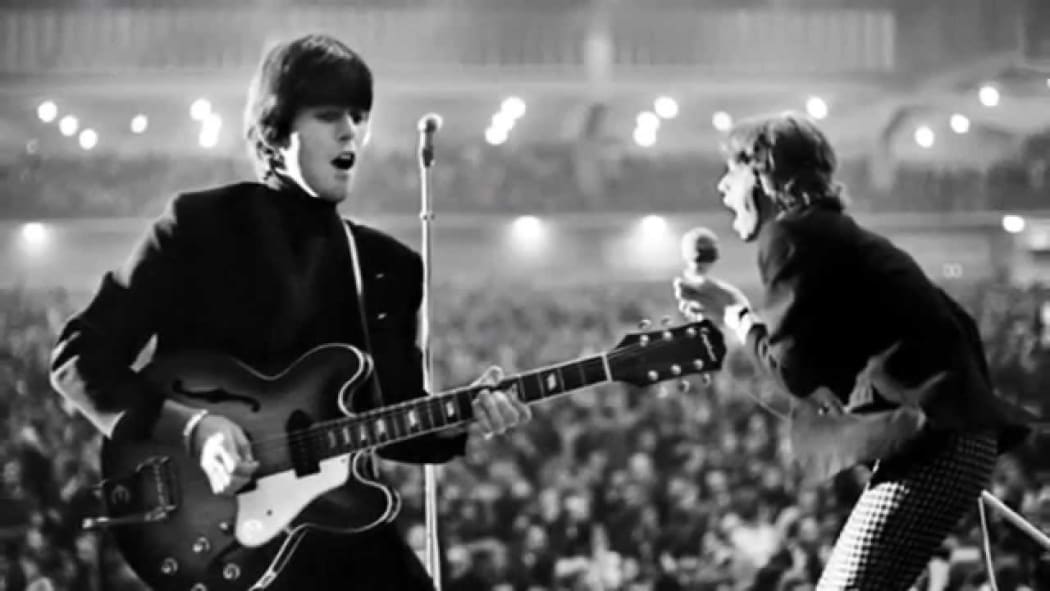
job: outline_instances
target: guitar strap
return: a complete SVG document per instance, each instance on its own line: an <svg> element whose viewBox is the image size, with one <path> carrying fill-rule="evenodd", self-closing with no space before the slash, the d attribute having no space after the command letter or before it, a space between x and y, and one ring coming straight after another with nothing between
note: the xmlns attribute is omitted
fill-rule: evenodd
<svg viewBox="0 0 1050 591"><path fill-rule="evenodd" d="M371 355L372 351L367 320L363 276L360 266L359 253L354 235L349 221L344 220L343 225L348 240L348 244L357 295L358 310L365 352ZM383 407L383 398L378 377L374 372L370 381L375 408Z"/></svg>
<svg viewBox="0 0 1050 591"><path fill-rule="evenodd" d="M259 591L267 589L285 567L307 532L304 527L297 527L287 532L287 536L264 573L250 589L254 591ZM358 303L357 307L361 326L364 349L367 354L371 355L371 346L365 309L365 298L363 276L360 266L357 244L349 222L343 219L343 225L347 238ZM382 406L383 399L378 377L375 373L373 360L373 374L370 380L373 399L376 408ZM377 463L373 460L367 463L368 468L372 473L372 477L378 477Z"/></svg>

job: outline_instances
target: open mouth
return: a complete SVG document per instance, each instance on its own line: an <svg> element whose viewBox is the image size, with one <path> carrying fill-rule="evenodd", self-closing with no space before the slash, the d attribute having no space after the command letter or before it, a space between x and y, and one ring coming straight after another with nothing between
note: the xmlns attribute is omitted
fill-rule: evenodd
<svg viewBox="0 0 1050 591"><path fill-rule="evenodd" d="M333 166L340 170L347 171L351 169L354 165L356 160L356 155L352 152L343 152L331 161Z"/></svg>

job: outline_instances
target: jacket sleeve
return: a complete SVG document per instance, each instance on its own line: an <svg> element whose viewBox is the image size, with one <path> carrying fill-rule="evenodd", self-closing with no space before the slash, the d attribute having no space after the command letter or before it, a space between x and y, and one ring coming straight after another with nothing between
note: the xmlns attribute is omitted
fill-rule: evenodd
<svg viewBox="0 0 1050 591"><path fill-rule="evenodd" d="M820 386L820 368L827 358L820 349L828 340L821 310L826 307L827 287L823 277L828 263L817 249L807 249L804 243L779 224L774 223L767 229L769 233L759 245L759 264L764 290L763 322L753 324L746 336L746 346L760 366L786 391L796 397L807 397Z"/></svg>
<svg viewBox="0 0 1050 591"><path fill-rule="evenodd" d="M176 301L185 249L178 213L181 208L176 198L151 226L122 266L104 275L100 286L87 306L69 320L61 331L52 354L50 379L54 388L72 403L107 437L145 438L149 436L163 401L163 395L149 387L144 379L132 370L131 366L146 343L157 331L159 323Z"/></svg>
<svg viewBox="0 0 1050 591"><path fill-rule="evenodd" d="M386 364L401 375L400 388L384 388L385 404L392 404L426 396L423 380L422 355L418 340L419 313L422 301L422 260L414 253L411 259L411 313L404 314L395 330L398 350L397 359ZM455 457L464 455L467 437L466 433L454 436L435 434L424 435L404 442L380 448L378 452L380 456L395 461L418 464L429 463L434 464L443 463Z"/></svg>

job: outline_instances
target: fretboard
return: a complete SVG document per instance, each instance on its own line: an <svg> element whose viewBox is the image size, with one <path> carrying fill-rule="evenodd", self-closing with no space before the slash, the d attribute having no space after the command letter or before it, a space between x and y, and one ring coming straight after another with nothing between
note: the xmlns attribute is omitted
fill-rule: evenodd
<svg viewBox="0 0 1050 591"><path fill-rule="evenodd" d="M297 442L305 444L322 457L327 457L360 451L408 440L421 435L458 427L473 420L472 402L483 389L488 388L516 392L522 402L531 403L561 395L587 386L612 381L606 355L597 355L508 377L495 386L471 386L413 400L350 417L321 423L295 435Z"/></svg>

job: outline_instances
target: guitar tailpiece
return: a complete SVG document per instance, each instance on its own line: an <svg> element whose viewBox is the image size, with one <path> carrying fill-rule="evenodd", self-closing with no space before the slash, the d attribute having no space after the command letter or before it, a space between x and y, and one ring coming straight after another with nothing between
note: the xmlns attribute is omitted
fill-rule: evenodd
<svg viewBox="0 0 1050 591"><path fill-rule="evenodd" d="M170 458L165 456L154 456L139 464L131 475L121 478L104 479L96 488L101 494L105 515L87 518L82 521L82 529L93 530L125 525L133 525L156 522L166 520L170 514L177 509L178 502L174 495L177 490Z"/></svg>

